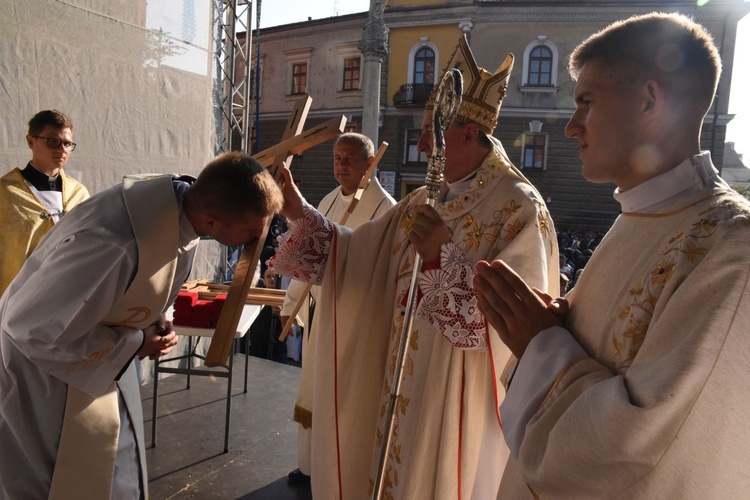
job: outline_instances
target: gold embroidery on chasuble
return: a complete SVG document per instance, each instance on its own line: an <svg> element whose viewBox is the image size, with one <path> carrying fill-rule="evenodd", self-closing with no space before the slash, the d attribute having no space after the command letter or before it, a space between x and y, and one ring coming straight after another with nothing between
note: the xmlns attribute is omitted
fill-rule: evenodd
<svg viewBox="0 0 750 500"><path fill-rule="evenodd" d="M405 311L400 305L408 293L416 255L415 249L411 246L407 236L413 224L412 209L424 202L423 190L412 192L400 205L399 210L398 235L391 251L392 256L400 259L398 270L396 299L398 303L394 309L390 335L390 347L388 369L385 383L383 387L382 401L379 412L381 421L376 430L377 446L382 446L385 432L383 428L390 401L390 393L395 382L393 378L398 358L398 349L403 332ZM401 393L396 400L391 445L387 453L387 460L384 481L384 498L388 498L390 494L389 489L399 484L398 468L401 464L400 419L407 415L411 398ZM415 367L413 353L419 349L419 330L414 328L411 332L404 359L403 380L413 376Z"/></svg>
<svg viewBox="0 0 750 500"><path fill-rule="evenodd" d="M69 363L66 369L66 373L70 373L78 369L87 369L102 361L106 360L113 351L117 344L117 340L114 334L109 333L107 343L105 347L87 354L82 360ZM148 321L152 314L152 309L147 307L137 306L127 308L128 316L122 320L116 321L106 321L107 326L117 326L140 329L144 321Z"/></svg>
<svg viewBox="0 0 750 500"><path fill-rule="evenodd" d="M621 310L616 321L622 323L620 329L612 335L610 353L612 357L611 366L617 373L624 374L632 363L645 339L657 304L666 286L676 279L681 280L691 272L708 252L710 247L709 240L714 236L722 221L722 216L716 213L716 206L701 213L701 219L693 223L686 231L682 229L676 231L666 244L663 250L646 274L628 290L628 302Z"/></svg>
<svg viewBox="0 0 750 500"><path fill-rule="evenodd" d="M94 351L86 355L82 360L69 363L66 368L66 373L70 373L78 369L87 369L106 359L112 352L117 345L117 341L116 337L113 333L109 333L106 346L102 349Z"/></svg>
<svg viewBox="0 0 750 500"><path fill-rule="evenodd" d="M147 321L152 315L152 308L141 306L128 307L127 311L130 315L119 321L108 322L107 325L118 326L136 328L145 321Z"/></svg>
<svg viewBox="0 0 750 500"><path fill-rule="evenodd" d="M401 448L399 426L401 417L406 416L411 399L402 393L398 395L395 404L395 410L393 422L393 433L389 450L385 473L387 478L384 482L385 495L388 496L387 488L398 485L398 469L394 468L394 463L401 465ZM380 411L380 417L385 419L390 400L390 395L394 381L393 376L395 372L398 355L398 348L403 331L404 317L403 311L398 311L391 330L391 350L387 381L384 385L383 401ZM404 361L404 369L402 373L403 379L414 375L414 360L410 352L419 350L419 330L413 328L409 340L409 344L406 349ZM382 446L385 429L377 428L377 440L378 448Z"/></svg>
<svg viewBox="0 0 750 500"><path fill-rule="evenodd" d="M534 202L538 208L537 221L540 232L545 239L550 242L551 233L550 229L552 226L551 216L544 203L540 199L534 198ZM549 246L551 253L554 249L554 245L550 244Z"/></svg>
<svg viewBox="0 0 750 500"><path fill-rule="evenodd" d="M406 237L413 225L413 215L411 203L414 193L413 191L403 202L398 205L399 217L399 238L396 242L391 252L393 256L397 256L401 250L403 246L408 244L408 240ZM402 269L406 266L404 265L402 265ZM399 272L402 274L403 270Z"/></svg>

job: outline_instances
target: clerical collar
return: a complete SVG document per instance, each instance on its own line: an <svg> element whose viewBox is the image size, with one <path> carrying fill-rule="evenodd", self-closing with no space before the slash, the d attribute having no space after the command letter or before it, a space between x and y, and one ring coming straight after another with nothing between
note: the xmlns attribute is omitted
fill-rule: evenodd
<svg viewBox="0 0 750 500"><path fill-rule="evenodd" d="M172 181L173 187L181 213L180 218L179 243L181 248L188 246L191 242L199 238L183 209L183 203L184 195L188 188L196 179L191 176L183 175L181 176L174 176Z"/></svg>
<svg viewBox="0 0 750 500"><path fill-rule="evenodd" d="M52 177L48 176L44 173L35 168L30 161L25 168L21 172L26 181L39 191L62 191L62 178L60 174Z"/></svg>
<svg viewBox="0 0 750 500"><path fill-rule="evenodd" d="M446 181L447 192L444 199L445 202L450 201L456 198L466 190L469 186L473 180L476 174L480 167L473 171L463 178L455 182L450 182Z"/></svg>
<svg viewBox="0 0 750 500"><path fill-rule="evenodd" d="M615 191L614 198L620 203L622 211L626 213L656 213L663 204L678 195L693 191L699 191L710 185L718 176L718 172L712 163L709 150L687 159L674 168L626 191L621 191L618 187Z"/></svg>

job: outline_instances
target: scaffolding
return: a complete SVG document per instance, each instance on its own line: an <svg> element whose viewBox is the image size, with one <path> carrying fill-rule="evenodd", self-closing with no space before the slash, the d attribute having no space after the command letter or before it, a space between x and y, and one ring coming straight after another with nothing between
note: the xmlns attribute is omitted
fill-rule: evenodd
<svg viewBox="0 0 750 500"><path fill-rule="evenodd" d="M251 24L252 1L244 0L212 0L212 10L214 41L215 48L214 55L215 77L214 96L216 119L216 154L234 150L248 152L250 147L250 87L252 35Z"/></svg>
<svg viewBox="0 0 750 500"><path fill-rule="evenodd" d="M215 51L214 56L215 75L214 96L216 119L216 142L215 151L217 155L224 152L237 150L248 153L250 145L250 78L252 38L251 23L252 2L247 0L212 0L212 14ZM232 248L222 246L222 258L216 279L221 282L229 281L233 274L239 252Z"/></svg>

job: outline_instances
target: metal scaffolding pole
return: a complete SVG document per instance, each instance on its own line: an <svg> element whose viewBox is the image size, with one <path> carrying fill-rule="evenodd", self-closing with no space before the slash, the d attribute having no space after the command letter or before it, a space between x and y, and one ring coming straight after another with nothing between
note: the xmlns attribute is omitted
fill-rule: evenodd
<svg viewBox="0 0 750 500"><path fill-rule="evenodd" d="M231 151L248 152L250 141L250 75L251 65L250 56L252 32L251 24L252 1L244 0L213 0L214 65L215 69L214 96L216 135L215 154ZM232 248L223 247L217 279L221 281L228 281L232 267Z"/></svg>
<svg viewBox="0 0 750 500"><path fill-rule="evenodd" d="M212 4L213 8L215 81L214 92L217 137L215 150L216 154L233 150L248 152L250 140L250 112L251 32L251 23L252 1L244 0L213 0Z"/></svg>

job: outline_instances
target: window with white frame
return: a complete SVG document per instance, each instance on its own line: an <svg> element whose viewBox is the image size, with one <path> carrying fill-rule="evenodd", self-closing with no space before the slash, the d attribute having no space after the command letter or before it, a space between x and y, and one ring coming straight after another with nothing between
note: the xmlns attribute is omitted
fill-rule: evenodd
<svg viewBox="0 0 750 500"><path fill-rule="evenodd" d="M430 85L434 85L438 76L437 71L439 60L439 54L436 46L431 43L427 37L422 37L419 43L412 47L409 55L408 66L408 78L407 83L411 84Z"/></svg>
<svg viewBox="0 0 750 500"><path fill-rule="evenodd" d="M419 50L415 56L414 61L414 79L413 83L422 84L434 84L435 53L430 47L424 47Z"/></svg>
<svg viewBox="0 0 750 500"><path fill-rule="evenodd" d="M551 49L541 45L534 48L530 53L527 78L527 84L533 86L547 86L551 85L551 76L553 59Z"/></svg>
<svg viewBox="0 0 750 500"><path fill-rule="evenodd" d="M526 47L524 53L522 82L522 86L527 87L556 87L557 83L559 58L556 46L545 36L541 35Z"/></svg>
<svg viewBox="0 0 750 500"><path fill-rule="evenodd" d="M546 169L547 145L547 134L538 132L524 132L522 138L522 153L521 164L522 168L527 169L543 170Z"/></svg>

